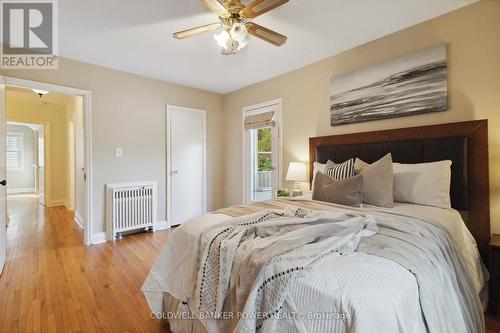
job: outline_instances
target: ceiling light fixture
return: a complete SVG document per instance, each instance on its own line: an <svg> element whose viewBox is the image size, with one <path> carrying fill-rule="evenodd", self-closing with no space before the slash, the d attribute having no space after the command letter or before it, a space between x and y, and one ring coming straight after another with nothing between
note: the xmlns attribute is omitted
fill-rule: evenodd
<svg viewBox="0 0 500 333"><path fill-rule="evenodd" d="M194 36L209 31L221 30L221 32L214 35L214 38L222 49L222 54L227 55L234 54L246 47L249 43L248 39L248 35L261 39L276 46L281 46L286 43L287 37L276 32L251 22L251 20L284 4L290 0L254 0L248 5L248 1L238 0L202 0L209 10L217 14L220 22L213 23L173 33L173 37L177 39L182 39Z"/></svg>
<svg viewBox="0 0 500 333"><path fill-rule="evenodd" d="M231 41L231 35L226 30L222 30L219 34L215 34L214 37L214 38L219 46L226 50L228 49L229 45L228 46L230 39Z"/></svg>
<svg viewBox="0 0 500 333"><path fill-rule="evenodd" d="M248 31L244 23L234 23L230 31L230 36L231 34L232 39L238 42L238 46L237 50L239 51L247 46L249 43L247 39Z"/></svg>
<svg viewBox="0 0 500 333"><path fill-rule="evenodd" d="M45 95L49 93L49 91L42 90L38 89L33 89L34 92L38 94L40 98L44 95Z"/></svg>

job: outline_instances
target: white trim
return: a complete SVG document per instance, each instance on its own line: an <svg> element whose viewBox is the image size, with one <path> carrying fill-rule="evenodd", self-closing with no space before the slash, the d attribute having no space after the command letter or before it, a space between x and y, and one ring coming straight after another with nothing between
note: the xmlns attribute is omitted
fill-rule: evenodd
<svg viewBox="0 0 500 333"><path fill-rule="evenodd" d="M36 194L36 188L34 187L29 187L27 188L7 188L7 194L21 194L19 193L28 194Z"/></svg>
<svg viewBox="0 0 500 333"><path fill-rule="evenodd" d="M170 224L165 220L161 221L157 221L155 224L154 232L159 231L166 230L171 228Z"/></svg>
<svg viewBox="0 0 500 333"><path fill-rule="evenodd" d="M282 130L282 99L278 98L273 100L245 107L242 108L241 119L242 143L242 176L243 194L242 198L244 203L250 203L249 193L248 189L250 188L250 181L247 172L247 167L249 163L248 158L249 153L247 149L248 145L248 141L250 138L249 131L244 130L244 125L245 117L249 115L253 115L267 112L274 111L275 115L274 120L275 120L278 132L278 165L277 169L278 175L278 185L273 184L273 188L282 188L283 162L283 150L282 139L283 135ZM274 196L274 189L273 194Z"/></svg>
<svg viewBox="0 0 500 333"><path fill-rule="evenodd" d="M171 167L172 163L171 158L170 136L171 114L172 109L186 112L194 112L202 114L203 118L203 132L202 136L203 146L203 185L202 212L204 215L207 211L207 174L206 172L207 168L206 155L207 157L206 148L207 135L206 120L206 110L192 108L173 105L168 104L166 107L166 157L166 178L167 182L166 187L166 199L167 203L166 208L166 216L168 225L172 227L172 200L171 171L172 173Z"/></svg>
<svg viewBox="0 0 500 333"><path fill-rule="evenodd" d="M100 233L96 233L92 234L91 240L91 244L98 244L107 242L106 237L106 232L98 232Z"/></svg>
<svg viewBox="0 0 500 333"><path fill-rule="evenodd" d="M79 217L79 215L75 213L74 216L74 221L83 231L84 227L82 223L82 219L80 215Z"/></svg>
<svg viewBox="0 0 500 333"><path fill-rule="evenodd" d="M84 245L91 245L93 236L92 231L93 204L92 200L93 196L93 179L92 156L92 117L91 92L87 90L34 81L4 76L5 84L6 85L22 87L32 89L38 89L72 95L83 96L84 131L84 154L86 179L84 191L85 190L84 198L85 203L83 220L84 224ZM45 166L46 173L48 168L46 164Z"/></svg>

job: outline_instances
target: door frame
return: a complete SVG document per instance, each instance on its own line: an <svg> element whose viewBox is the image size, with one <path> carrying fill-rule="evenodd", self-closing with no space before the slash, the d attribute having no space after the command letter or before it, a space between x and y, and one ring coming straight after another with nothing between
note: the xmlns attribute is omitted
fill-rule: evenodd
<svg viewBox="0 0 500 333"><path fill-rule="evenodd" d="M89 246L94 243L92 239L92 229L93 197L92 193L93 183L92 152L92 116L91 91L87 90L59 85L36 81L22 79L14 77L3 76L6 86L15 86L30 89L38 89L70 95L83 97L84 144L85 173L86 179L84 190L84 215L83 219L84 227L84 235L83 240L85 245ZM48 169L46 164L46 170Z"/></svg>
<svg viewBox="0 0 500 333"><path fill-rule="evenodd" d="M271 110L275 112L274 119L277 125L278 137L278 164L277 171L278 182L277 186L273 183L273 197L274 195L274 189L282 187L282 174L283 165L282 138L283 134L282 123L282 98L276 99L261 103L248 106L242 108L241 117L242 145L242 195L243 203L247 204L251 202L251 197L249 191L251 187L251 178L249 174L247 174L249 162L249 157L250 153L248 149L249 145L250 135L244 128L245 115L253 115L271 111Z"/></svg>
<svg viewBox="0 0 500 333"><path fill-rule="evenodd" d="M44 132L44 182L51 177L51 170L50 172L51 164L51 145L46 143L49 142L50 144L51 137L51 133L50 122L46 121L42 121L30 120L18 117L14 117L9 119L6 123L31 124L43 126ZM48 194L51 193L51 188L50 184L44 183L44 198L45 206L51 206L47 200ZM38 195L38 188L36 183L35 188ZM35 146L38 147L38 141ZM37 150L36 154L39 155ZM35 173L39 173L36 170ZM35 176L38 178L38 175ZM37 159L38 160L38 155Z"/></svg>
<svg viewBox="0 0 500 333"><path fill-rule="evenodd" d="M202 210L204 215L207 211L207 169L206 165L207 155L206 151L207 141L206 114L205 110L168 104L167 103L166 110L166 131L165 129L166 136L165 140L166 144L166 218L168 227L172 228L172 175L171 142L170 130L171 122L171 112L175 110L178 111L200 113L203 117L202 149L203 151L203 170L202 179L203 177Z"/></svg>

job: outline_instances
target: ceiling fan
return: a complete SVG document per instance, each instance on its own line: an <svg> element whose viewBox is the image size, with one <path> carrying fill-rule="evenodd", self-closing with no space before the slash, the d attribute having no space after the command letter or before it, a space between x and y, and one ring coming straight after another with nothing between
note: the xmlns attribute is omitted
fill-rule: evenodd
<svg viewBox="0 0 500 333"><path fill-rule="evenodd" d="M246 6L242 5L242 0L224 0L223 4L216 0L202 0L208 8L219 16L220 22L213 23L206 25L174 33L173 37L177 39L183 39L206 32L218 30L223 30L218 34L214 35L214 39L222 49L222 54L227 55L234 54L248 45L247 35L249 34L265 41L279 47L286 43L288 37L261 26L252 22L251 19L259 16L288 2L290 0L257 0Z"/></svg>

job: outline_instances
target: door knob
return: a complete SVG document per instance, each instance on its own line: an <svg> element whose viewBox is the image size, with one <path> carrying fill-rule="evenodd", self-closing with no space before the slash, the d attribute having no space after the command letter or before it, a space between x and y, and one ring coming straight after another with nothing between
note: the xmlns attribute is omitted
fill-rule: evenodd
<svg viewBox="0 0 500 333"><path fill-rule="evenodd" d="M175 175L179 173L179 171L175 170L176 171L172 171L172 175Z"/></svg>
<svg viewBox="0 0 500 333"><path fill-rule="evenodd" d="M0 185L5 186L7 185L7 181L6 180L2 180L0 183Z"/></svg>

